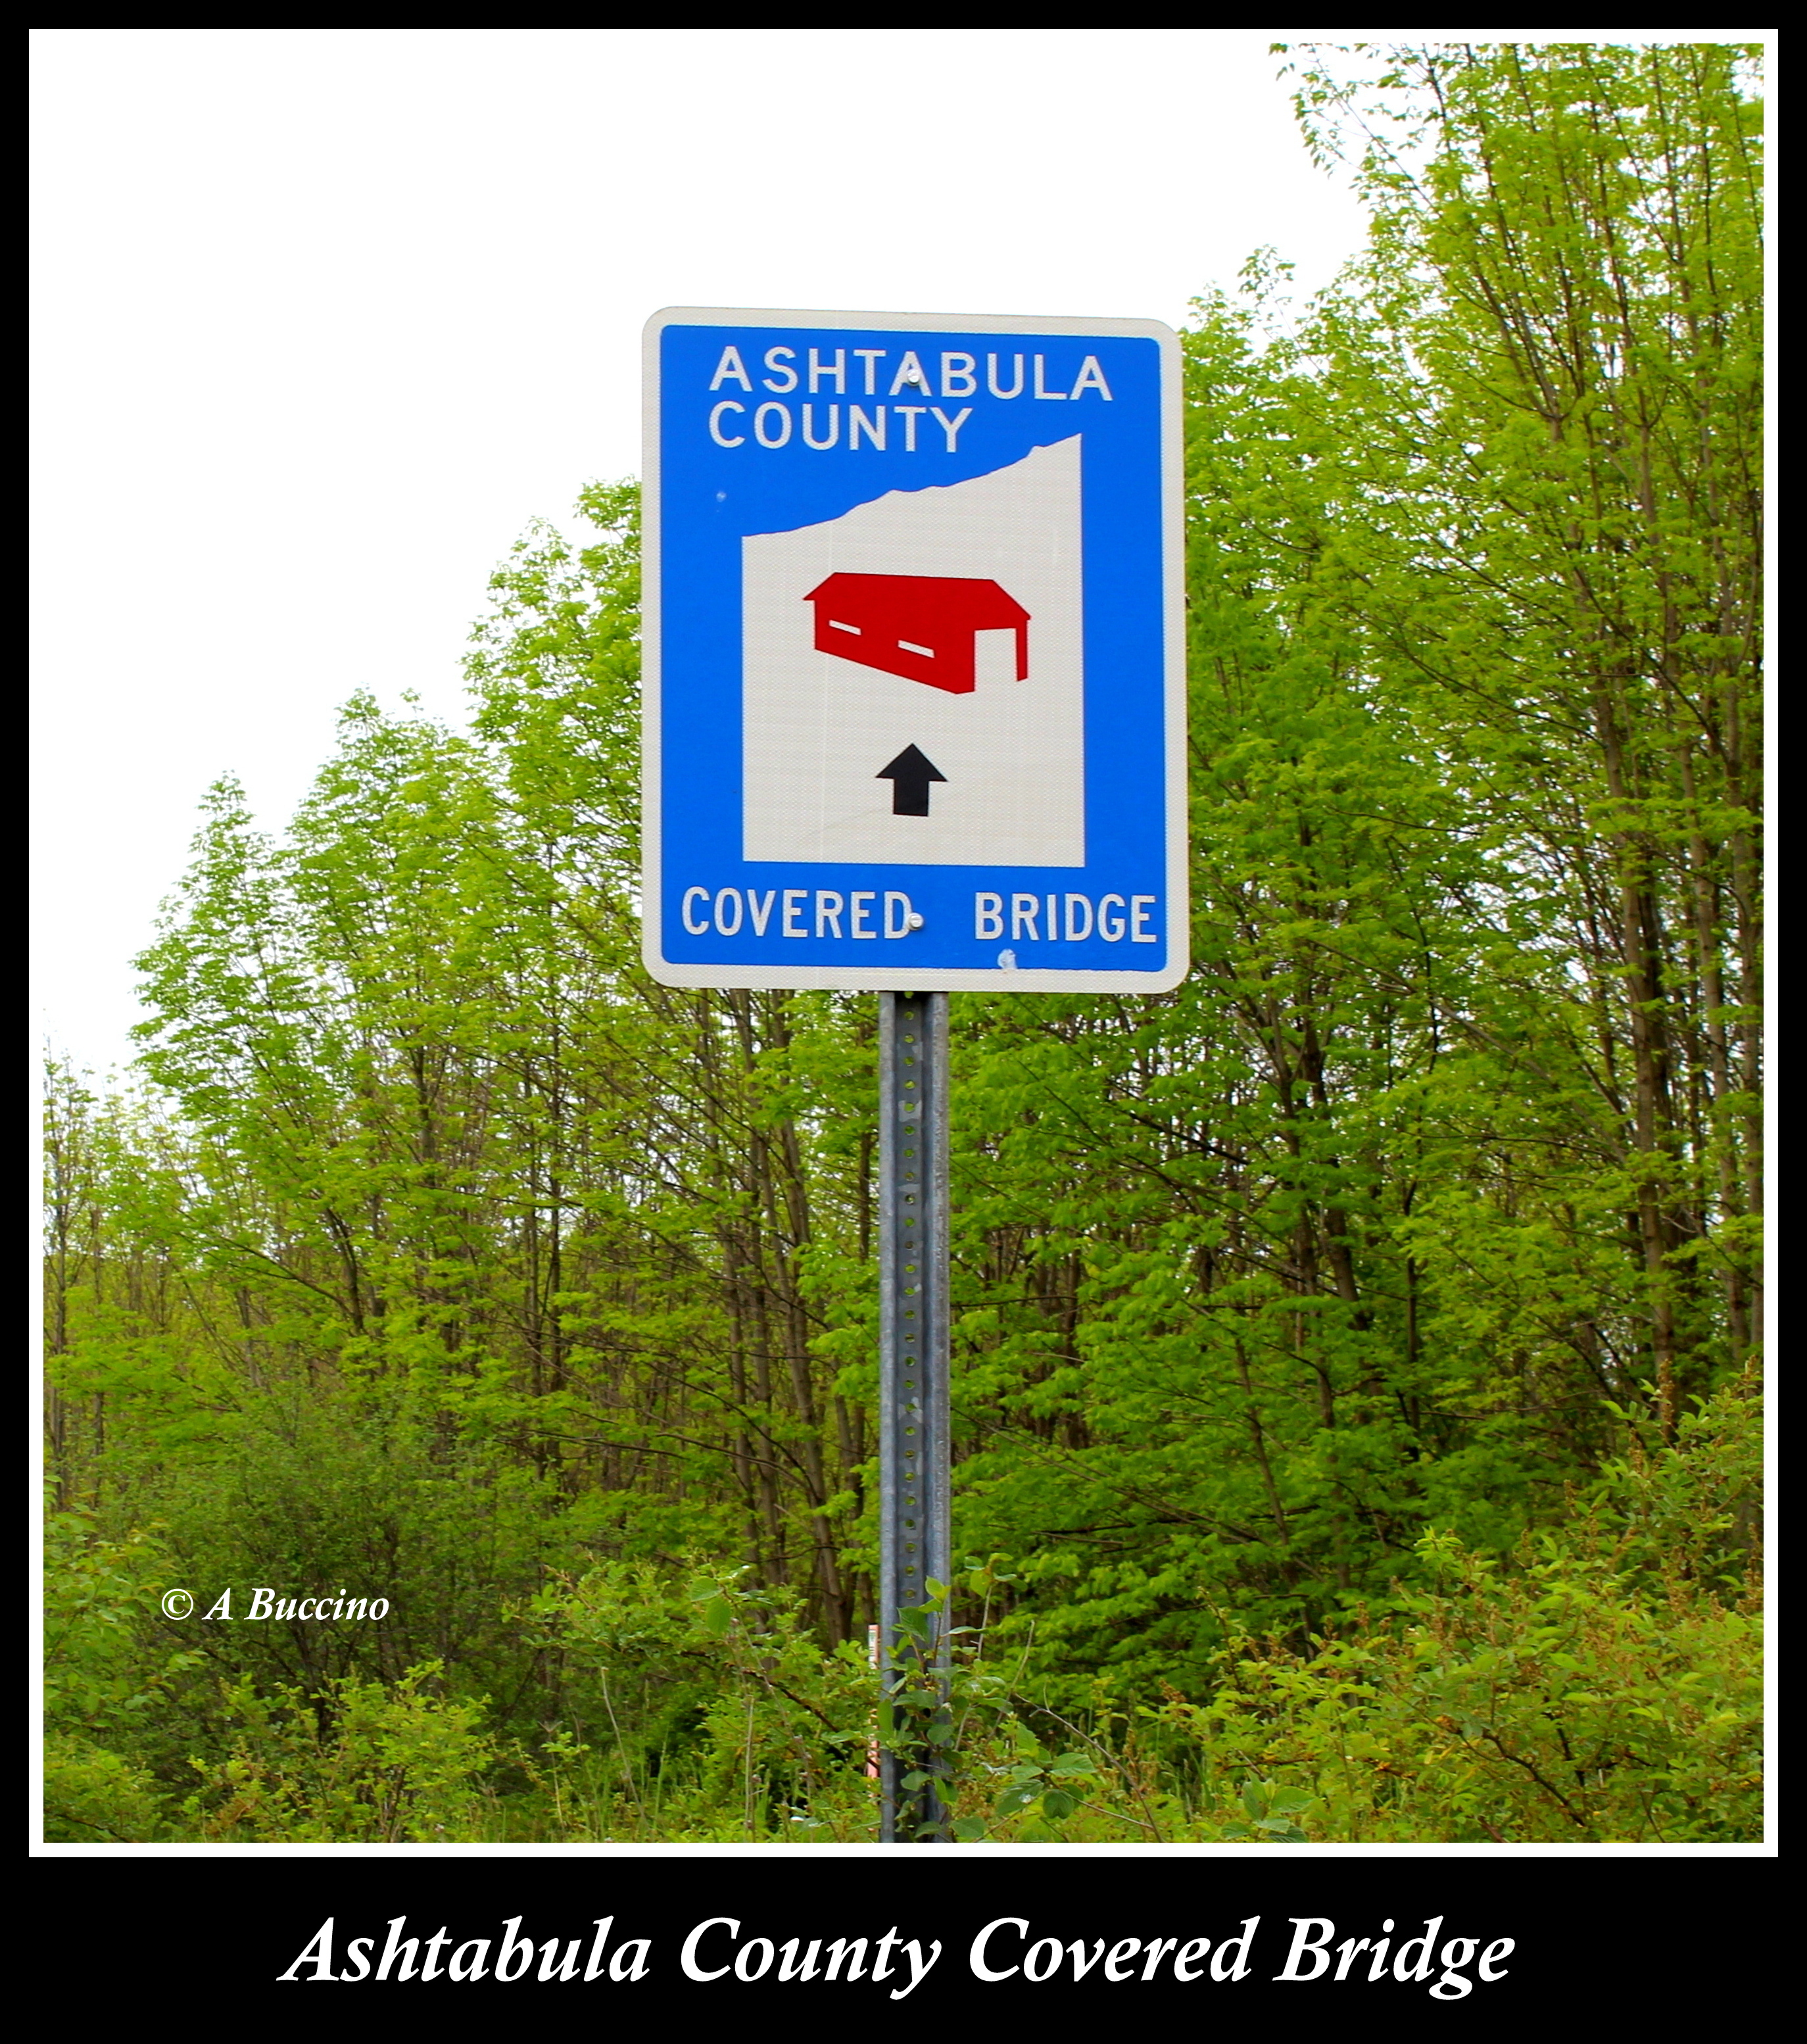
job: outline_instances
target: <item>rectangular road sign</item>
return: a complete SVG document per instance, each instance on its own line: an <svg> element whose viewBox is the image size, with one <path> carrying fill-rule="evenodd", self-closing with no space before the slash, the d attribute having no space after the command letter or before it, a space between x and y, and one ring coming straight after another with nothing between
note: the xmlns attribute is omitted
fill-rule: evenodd
<svg viewBox="0 0 1807 2044"><path fill-rule="evenodd" d="M1158 321L676 309L657 313L646 328L643 951L653 977L673 986L1151 992L1176 986L1187 970L1180 358L1176 334Z"/></svg>

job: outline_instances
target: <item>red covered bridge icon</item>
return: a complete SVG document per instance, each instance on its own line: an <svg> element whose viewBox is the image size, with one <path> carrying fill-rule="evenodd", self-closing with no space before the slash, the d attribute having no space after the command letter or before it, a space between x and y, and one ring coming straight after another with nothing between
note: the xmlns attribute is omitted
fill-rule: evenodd
<svg viewBox="0 0 1807 2044"><path fill-rule="evenodd" d="M981 630L1012 629L1015 634L1015 676L1020 681L1028 677L1027 612L995 581L986 579L835 573L803 599L815 604L816 649L954 694L972 693L976 686L975 634Z"/></svg>

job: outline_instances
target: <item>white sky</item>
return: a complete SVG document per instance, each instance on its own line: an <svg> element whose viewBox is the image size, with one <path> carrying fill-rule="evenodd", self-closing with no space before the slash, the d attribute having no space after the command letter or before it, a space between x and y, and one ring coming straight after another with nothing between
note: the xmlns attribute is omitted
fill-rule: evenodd
<svg viewBox="0 0 1807 2044"><path fill-rule="evenodd" d="M393 709L409 689L437 716L462 717L461 656L491 570L535 515L565 524L583 483L638 472L639 330L666 304L1145 316L1184 324L1190 302L1267 244L1296 264L1299 296L1320 287L1360 244L1360 216L1342 186L1309 163L1268 44L1287 31L70 30L35 34L35 1037L96 1070L123 1062L136 1009L130 960L182 871L205 787L228 770L242 778L265 827L279 829L332 747L336 707L361 687ZM1613 40L1688 40L1616 29Z"/></svg>

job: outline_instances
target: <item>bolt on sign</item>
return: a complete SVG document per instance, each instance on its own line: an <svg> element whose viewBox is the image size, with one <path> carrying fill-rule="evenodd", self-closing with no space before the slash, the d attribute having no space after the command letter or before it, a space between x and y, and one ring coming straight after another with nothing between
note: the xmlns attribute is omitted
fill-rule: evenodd
<svg viewBox="0 0 1807 2044"><path fill-rule="evenodd" d="M646 327L643 947L654 978L674 986L1156 992L1176 985L1187 970L1179 347L1172 330L1149 321L667 309Z"/></svg>

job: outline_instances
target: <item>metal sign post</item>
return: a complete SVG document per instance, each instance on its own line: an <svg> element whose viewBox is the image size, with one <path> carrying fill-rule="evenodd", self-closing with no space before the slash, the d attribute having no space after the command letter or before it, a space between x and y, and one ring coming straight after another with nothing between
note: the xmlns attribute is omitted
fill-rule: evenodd
<svg viewBox="0 0 1807 2044"><path fill-rule="evenodd" d="M938 1786L945 1772L944 1726L950 1621L944 1608L931 1609L931 1584L946 1585L951 1578L949 1416L948 997L944 993L880 993L880 1667L888 1725L880 1731L880 1840L906 1843L945 1838L947 1823Z"/></svg>

